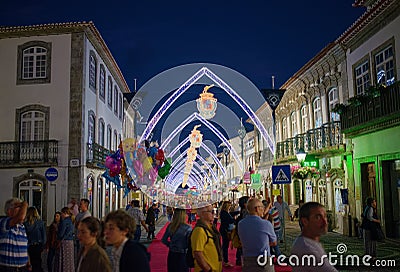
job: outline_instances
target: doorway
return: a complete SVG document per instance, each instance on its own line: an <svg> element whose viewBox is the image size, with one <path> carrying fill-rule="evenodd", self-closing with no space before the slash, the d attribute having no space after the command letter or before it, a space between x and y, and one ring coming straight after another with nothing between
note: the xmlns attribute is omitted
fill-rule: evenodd
<svg viewBox="0 0 400 272"><path fill-rule="evenodd" d="M369 163L363 163L360 165L361 169L361 179L362 195L363 211L365 207L365 202L366 198L371 197L378 200L377 201L379 206L381 204L379 199L377 199L376 186L376 177L375 164L376 163L373 162Z"/></svg>
<svg viewBox="0 0 400 272"><path fill-rule="evenodd" d="M385 228L386 236L390 238L400 238L400 210L399 206L400 198L400 160L391 160L389 161L382 161L382 170L383 190L383 194L384 200L379 204L383 205L383 214L382 216L385 220Z"/></svg>

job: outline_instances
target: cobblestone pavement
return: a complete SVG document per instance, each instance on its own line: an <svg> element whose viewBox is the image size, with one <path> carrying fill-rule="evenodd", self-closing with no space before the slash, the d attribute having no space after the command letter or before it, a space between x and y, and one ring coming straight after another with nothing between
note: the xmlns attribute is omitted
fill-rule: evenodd
<svg viewBox="0 0 400 272"><path fill-rule="evenodd" d="M400 271L400 239L387 239L383 242L378 242L377 249L377 260L381 265L379 268L375 266L374 267L358 266L336 266L341 271ZM364 250L363 239L356 237L350 237L334 232L328 232L325 236L321 237L321 241L327 253L338 254L337 260L340 261L340 254L343 258L342 264L346 264L346 260L345 257L351 255L364 256ZM286 256L289 256L291 246L296 237L300 234L300 229L297 221L290 221L286 223L286 237L285 242L280 244L281 250ZM391 267L386 266L391 262ZM338 253L338 250L344 253ZM360 262L362 265L362 261L360 257Z"/></svg>

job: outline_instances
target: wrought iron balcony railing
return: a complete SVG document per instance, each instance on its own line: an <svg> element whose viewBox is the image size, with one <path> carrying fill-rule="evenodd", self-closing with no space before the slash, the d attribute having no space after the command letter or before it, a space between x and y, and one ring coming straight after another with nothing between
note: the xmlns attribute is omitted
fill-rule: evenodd
<svg viewBox="0 0 400 272"><path fill-rule="evenodd" d="M99 164L104 164L107 156L111 154L111 151L104 147L96 143L87 143L87 162L88 164L92 164L94 166L99 166Z"/></svg>
<svg viewBox="0 0 400 272"><path fill-rule="evenodd" d="M358 105L350 105L344 107L341 113L341 128L344 133L355 131L367 127L373 126L400 116L400 83L396 83L392 85L380 90L375 97L367 98L363 99Z"/></svg>
<svg viewBox="0 0 400 272"><path fill-rule="evenodd" d="M334 122L324 124L319 128L312 129L303 134L299 134L282 142L277 142L276 153L276 159L279 160L289 157L295 156L297 151L302 148L309 153L316 153L325 149L339 146L343 144L343 136L341 132L339 120Z"/></svg>
<svg viewBox="0 0 400 272"><path fill-rule="evenodd" d="M4 142L0 143L0 167L14 167L30 165L37 165L56 164L58 157L58 141L54 140L49 140L45 141L36 141Z"/></svg>

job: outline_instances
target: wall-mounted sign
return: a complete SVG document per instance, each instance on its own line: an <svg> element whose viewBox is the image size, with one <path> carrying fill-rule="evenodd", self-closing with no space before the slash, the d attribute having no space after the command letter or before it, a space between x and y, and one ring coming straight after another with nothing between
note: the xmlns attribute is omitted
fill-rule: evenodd
<svg viewBox="0 0 400 272"><path fill-rule="evenodd" d="M55 168L48 168L45 173L45 176L48 181L51 182L55 181L58 177L58 170Z"/></svg>

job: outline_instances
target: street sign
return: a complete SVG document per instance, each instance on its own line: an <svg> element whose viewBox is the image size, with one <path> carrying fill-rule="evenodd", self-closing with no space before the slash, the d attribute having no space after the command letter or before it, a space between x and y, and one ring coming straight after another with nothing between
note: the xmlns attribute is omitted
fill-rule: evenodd
<svg viewBox="0 0 400 272"><path fill-rule="evenodd" d="M291 176L290 165L275 165L273 166L272 167L272 184L290 184L291 182Z"/></svg>
<svg viewBox="0 0 400 272"><path fill-rule="evenodd" d="M249 171L246 171L243 176L243 183L246 184L250 184L251 182L251 175Z"/></svg>
<svg viewBox="0 0 400 272"><path fill-rule="evenodd" d="M51 182L55 181L58 177L58 170L55 168L48 168L45 172L45 176L48 181Z"/></svg>

